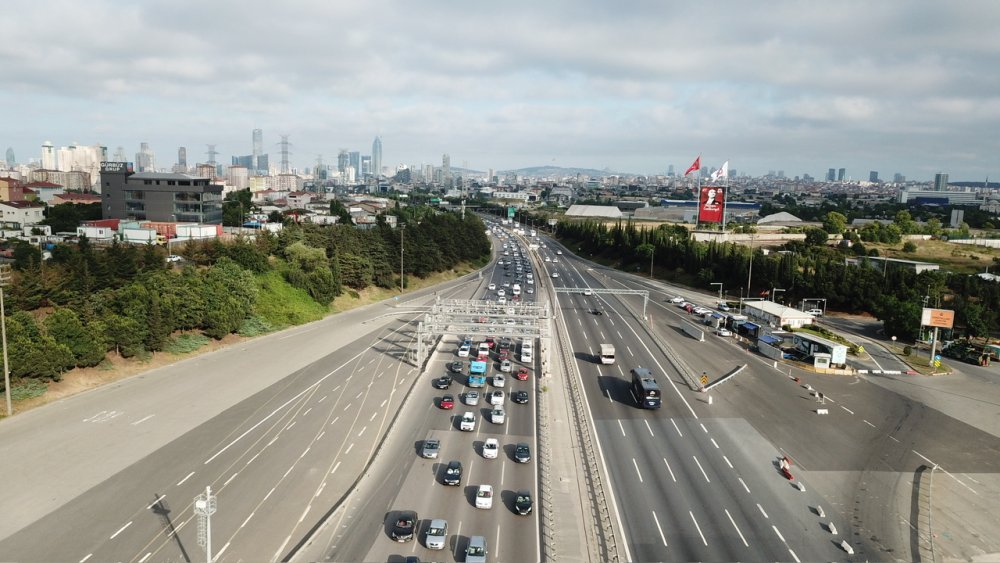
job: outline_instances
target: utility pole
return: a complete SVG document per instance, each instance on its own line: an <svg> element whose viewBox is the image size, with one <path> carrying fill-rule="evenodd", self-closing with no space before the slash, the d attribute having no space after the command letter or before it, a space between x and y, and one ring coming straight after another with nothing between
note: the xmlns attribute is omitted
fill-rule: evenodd
<svg viewBox="0 0 1000 563"><path fill-rule="evenodd" d="M650 278L653 279L653 269L654 261L655 247L654 245L651 249L650 256Z"/></svg>
<svg viewBox="0 0 1000 563"><path fill-rule="evenodd" d="M709 284L713 286L718 285L719 287L719 302L721 303L723 299L723 282L713 282Z"/></svg>
<svg viewBox="0 0 1000 563"><path fill-rule="evenodd" d="M0 330L2 330L3 367L4 373L5 395L7 416L12 416L13 412L10 383L7 344L4 299L4 294L3 290L10 281L11 277L11 266L3 263L0 267Z"/></svg>
<svg viewBox="0 0 1000 563"><path fill-rule="evenodd" d="M400 284L400 289L401 295L404 291L404 277L403 254L403 245L404 241L403 232L406 225L401 223L399 226L400 230L400 271L401 275Z"/></svg>
<svg viewBox="0 0 1000 563"><path fill-rule="evenodd" d="M198 518L198 526L197 535L198 545L205 547L206 551L206 563L212 563L213 559L211 541L211 515L215 513L217 508L216 497L212 494L210 486L206 486L205 494L196 496L194 506L194 510Z"/></svg>

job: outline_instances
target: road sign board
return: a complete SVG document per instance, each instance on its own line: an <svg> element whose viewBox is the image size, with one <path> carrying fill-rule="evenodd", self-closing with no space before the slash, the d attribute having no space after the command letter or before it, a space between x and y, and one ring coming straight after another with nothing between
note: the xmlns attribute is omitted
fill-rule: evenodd
<svg viewBox="0 0 1000 563"><path fill-rule="evenodd" d="M702 375L700 379L702 385L704 385L708 383L708 376L706 375Z"/></svg>

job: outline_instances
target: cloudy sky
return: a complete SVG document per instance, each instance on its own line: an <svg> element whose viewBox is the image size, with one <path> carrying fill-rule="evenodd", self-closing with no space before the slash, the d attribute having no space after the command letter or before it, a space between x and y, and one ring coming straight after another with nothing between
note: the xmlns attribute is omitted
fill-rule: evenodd
<svg viewBox="0 0 1000 563"><path fill-rule="evenodd" d="M771 170L822 177L828 167L845 167L849 176L866 179L871 169L890 181L896 171L913 180L927 180L941 170L955 180L1000 179L1000 1L986 0L952 2L908 0L814 2L537 0L529 2L424 1L96 0L6 0L0 7L0 70L0 151L12 146L20 163L40 158L40 144L101 144L133 156L142 140L151 143L159 166L170 168L180 146L187 146L189 162L205 160L206 144L217 144L221 162L251 151L251 129L262 128L266 151L277 161L279 134L290 135L293 167L311 167L319 156L333 164L340 148L370 153L374 135L383 137L384 164L440 164L442 152L450 154L452 165L482 170L546 165L586 167L647 174L665 173L671 163L681 172L701 153L703 165L719 167L726 160L740 173L759 175Z"/></svg>

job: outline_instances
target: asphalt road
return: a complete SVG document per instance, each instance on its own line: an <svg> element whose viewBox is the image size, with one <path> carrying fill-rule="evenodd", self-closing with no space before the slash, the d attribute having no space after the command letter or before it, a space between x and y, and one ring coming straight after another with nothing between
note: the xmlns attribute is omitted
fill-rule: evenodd
<svg viewBox="0 0 1000 563"><path fill-rule="evenodd" d="M490 560L540 561L539 526L536 514L520 517L513 508L517 491L529 490L539 510L537 497L535 381L537 373L533 364L528 381L519 381L508 375L505 386L507 419L503 425L489 422L485 397L477 406L467 406L462 399L467 390L463 376L455 375L449 391L434 390L430 380L447 373L446 364L457 359L458 334L444 338L437 352L432 356L421 382L405 405L390 440L366 479L299 556L299 560L348 561L400 561L410 555L425 560L463 561L470 536L486 536ZM402 510L416 510L420 522L415 540L397 544L389 535L391 524ZM445 549L437 552L426 547L425 534L432 518L446 519L450 529ZM495 299L497 293L485 289L491 281L501 288L514 277L495 265L479 285L477 296ZM475 508L475 493L479 484L493 485L495 502L490 510ZM451 460L461 461L464 470L460 486L443 485L444 469ZM424 459L418 456L425 439L440 439L441 449L438 459ZM496 460L482 457L482 445L488 437L497 439L502 450ZM528 463L516 463L513 454L517 442L529 443L533 459ZM476 414L475 432L460 431L459 419L466 410ZM531 395L527 405L513 404L509 399L509 391L527 389ZM438 408L439 398L446 392L459 401L451 411ZM488 374L498 373L495 355ZM535 295L523 295L525 301L532 301ZM490 384L479 393L496 389ZM515 361L514 371L523 364Z"/></svg>
<svg viewBox="0 0 1000 563"><path fill-rule="evenodd" d="M280 560L307 535L316 521L345 494L369 461L416 378L416 369L401 360L414 339L412 320L430 296L430 292L408 295L399 301L364 308L191 359L37 409L6 421L0 428L0 454L5 459L0 475L6 485L5 509L0 517L0 552L7 561L150 561L203 559L192 501L210 485L217 498L217 511L211 519L213 553L221 560ZM446 292L470 295L460 282Z"/></svg>

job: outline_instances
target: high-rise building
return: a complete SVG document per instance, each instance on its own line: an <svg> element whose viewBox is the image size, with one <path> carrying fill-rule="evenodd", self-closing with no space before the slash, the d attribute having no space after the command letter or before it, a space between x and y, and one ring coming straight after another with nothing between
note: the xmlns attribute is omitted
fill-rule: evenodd
<svg viewBox="0 0 1000 563"><path fill-rule="evenodd" d="M371 174L377 178L381 174L382 166L383 150L381 136L376 136L373 142L372 148L371 167Z"/></svg>
<svg viewBox="0 0 1000 563"><path fill-rule="evenodd" d="M355 175L361 171L361 156L359 151L350 151L349 154L349 166L353 167L355 171Z"/></svg>
<svg viewBox="0 0 1000 563"><path fill-rule="evenodd" d="M896 174L895 172L893 179L894 183L901 183L905 182L905 178L902 174L897 172Z"/></svg>
<svg viewBox="0 0 1000 563"><path fill-rule="evenodd" d="M348 151L345 149L340 149L338 154L337 167L341 175L345 174L347 169L350 164L350 159Z"/></svg>
<svg viewBox="0 0 1000 563"><path fill-rule="evenodd" d="M450 163L450 155L446 153L442 155L442 182L446 185L450 187L452 184L452 173Z"/></svg>
<svg viewBox="0 0 1000 563"><path fill-rule="evenodd" d="M669 166L668 164L667 175L669 176L673 176L675 175L675 171L674 166L675 165L671 164Z"/></svg>
<svg viewBox="0 0 1000 563"><path fill-rule="evenodd" d="M834 168L830 168L827 173L826 180L826 181L830 182L835 181L836 177L836 171Z"/></svg>
<svg viewBox="0 0 1000 563"><path fill-rule="evenodd" d="M112 158L112 161L117 162L125 162L128 160L123 146L118 146Z"/></svg>
<svg viewBox="0 0 1000 563"><path fill-rule="evenodd" d="M186 170L187 166L186 149L185 147L178 147L178 158L177 162L178 168Z"/></svg>
<svg viewBox="0 0 1000 563"><path fill-rule="evenodd" d="M837 181L842 182L846 180L846 169L844 168L838 168Z"/></svg>
<svg viewBox="0 0 1000 563"><path fill-rule="evenodd" d="M12 166L16 163L14 151L12 147L8 147L6 151L6 156L5 161L8 166Z"/></svg>
<svg viewBox="0 0 1000 563"><path fill-rule="evenodd" d="M946 191L948 186L948 174L944 173L935 174L933 190L936 191Z"/></svg>
<svg viewBox="0 0 1000 563"><path fill-rule="evenodd" d="M155 156L148 143L149 142L141 142L140 146L140 150L135 157L135 172L155 172Z"/></svg>
<svg viewBox="0 0 1000 563"><path fill-rule="evenodd" d="M361 173L362 177L369 176L373 176L372 167L372 157L368 155L361 156Z"/></svg>
<svg viewBox="0 0 1000 563"><path fill-rule="evenodd" d="M260 159L263 154L263 134L261 129L252 129L252 164L251 168L256 171L258 171L262 169L260 165ZM267 169L265 165L263 169Z"/></svg>
<svg viewBox="0 0 1000 563"><path fill-rule="evenodd" d="M879 181L878 176L878 172L876 171L870 171L869 174L869 182L877 182Z"/></svg>
<svg viewBox="0 0 1000 563"><path fill-rule="evenodd" d="M48 170L56 170L56 159L54 145L49 141L45 141L42 146L41 168Z"/></svg>

